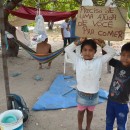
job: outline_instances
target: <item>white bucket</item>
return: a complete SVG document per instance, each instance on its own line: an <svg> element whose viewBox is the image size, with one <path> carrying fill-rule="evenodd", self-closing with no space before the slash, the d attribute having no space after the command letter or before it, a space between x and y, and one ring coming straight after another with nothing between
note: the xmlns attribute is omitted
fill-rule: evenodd
<svg viewBox="0 0 130 130"><path fill-rule="evenodd" d="M23 115L21 111L19 110L18 110L12 109L14 110L9 110L4 112L1 114L0 115L0 128L3 130L23 130ZM2 123L2 119L6 116L10 114L12 114L16 116L17 120L17 122L13 123Z"/></svg>

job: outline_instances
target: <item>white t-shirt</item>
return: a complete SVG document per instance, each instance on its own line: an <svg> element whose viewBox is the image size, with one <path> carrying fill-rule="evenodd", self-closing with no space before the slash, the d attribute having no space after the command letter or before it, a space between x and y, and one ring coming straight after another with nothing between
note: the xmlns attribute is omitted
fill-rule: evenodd
<svg viewBox="0 0 130 130"><path fill-rule="evenodd" d="M64 22L61 24L61 28L63 28L63 34L65 38L70 38L70 31L67 30L68 25L69 23Z"/></svg>
<svg viewBox="0 0 130 130"><path fill-rule="evenodd" d="M102 68L103 68L105 63L106 63L116 55L116 51L112 48L107 45L102 49L105 50L107 54L101 56L96 58L94 58L91 60L85 60L80 56L76 55L76 53L74 53L74 51L76 48L75 44L73 43L71 44L65 48L65 51L69 57L72 61L76 68L76 73L77 85L77 89L82 92L89 93L97 93L99 89L99 81L101 77Z"/></svg>
<svg viewBox="0 0 130 130"><path fill-rule="evenodd" d="M93 4L92 0L82 0L82 6L93 6Z"/></svg>

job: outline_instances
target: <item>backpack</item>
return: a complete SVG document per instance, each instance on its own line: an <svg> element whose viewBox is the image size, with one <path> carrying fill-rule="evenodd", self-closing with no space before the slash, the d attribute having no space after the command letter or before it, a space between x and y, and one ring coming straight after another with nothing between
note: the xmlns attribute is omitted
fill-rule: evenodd
<svg viewBox="0 0 130 130"><path fill-rule="evenodd" d="M10 101L11 99L12 108L10 109L16 109L20 110L23 114L23 122L26 122L28 120L29 114L29 110L22 96L21 96L14 94L10 94L9 97Z"/></svg>

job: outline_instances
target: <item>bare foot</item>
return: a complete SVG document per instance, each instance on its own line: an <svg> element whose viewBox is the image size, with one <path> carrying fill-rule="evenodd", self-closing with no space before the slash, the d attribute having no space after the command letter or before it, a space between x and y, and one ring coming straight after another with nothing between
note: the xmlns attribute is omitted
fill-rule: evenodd
<svg viewBox="0 0 130 130"><path fill-rule="evenodd" d="M51 67L52 66L47 66L46 69L50 69Z"/></svg>
<svg viewBox="0 0 130 130"><path fill-rule="evenodd" d="M91 129L86 127L86 130L91 130Z"/></svg>
<svg viewBox="0 0 130 130"><path fill-rule="evenodd" d="M39 69L43 69L41 64L40 66L39 64Z"/></svg>

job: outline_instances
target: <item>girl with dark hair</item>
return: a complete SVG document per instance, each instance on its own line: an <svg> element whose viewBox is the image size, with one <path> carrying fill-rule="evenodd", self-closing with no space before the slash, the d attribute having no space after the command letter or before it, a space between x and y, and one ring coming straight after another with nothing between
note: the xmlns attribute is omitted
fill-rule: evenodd
<svg viewBox="0 0 130 130"><path fill-rule="evenodd" d="M77 94L78 112L78 129L81 130L82 130L82 124L85 111L86 111L86 116L87 122L86 120L87 125L86 126L86 130L90 130L90 127L93 116L93 112L95 107L98 103L98 95L99 85L99 81L101 77L101 73L103 65L108 62L111 58L115 56L116 52L116 51L107 45L106 46L104 41L100 39L96 39L92 40L92 39L87 40L84 38L80 38L81 50L81 57L76 55L76 54L74 51L79 44L79 41L76 41L70 45L65 48L65 52L67 53L69 57L73 62L76 68L77 89ZM108 54L95 58L94 57L94 56L97 50L97 44L103 48L107 53Z"/></svg>

